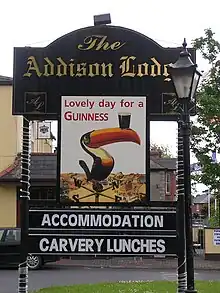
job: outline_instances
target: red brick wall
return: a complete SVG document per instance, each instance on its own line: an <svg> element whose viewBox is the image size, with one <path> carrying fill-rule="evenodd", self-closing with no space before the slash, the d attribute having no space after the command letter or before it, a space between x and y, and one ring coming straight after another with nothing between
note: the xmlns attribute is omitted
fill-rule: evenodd
<svg viewBox="0 0 220 293"><path fill-rule="evenodd" d="M166 200L170 201L174 201L175 200L176 188L176 176L174 171L168 171L170 175L170 194L166 194ZM166 182L165 183L166 185Z"/></svg>
<svg viewBox="0 0 220 293"><path fill-rule="evenodd" d="M172 200L175 200L176 188L176 176L174 172L172 172L171 177L171 187L170 185L171 192L171 196Z"/></svg>

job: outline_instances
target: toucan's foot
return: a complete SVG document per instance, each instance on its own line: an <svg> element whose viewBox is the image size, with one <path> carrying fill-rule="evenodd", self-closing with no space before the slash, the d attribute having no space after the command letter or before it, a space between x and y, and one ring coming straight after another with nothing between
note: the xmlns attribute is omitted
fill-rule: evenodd
<svg viewBox="0 0 220 293"><path fill-rule="evenodd" d="M97 192L99 192L103 191L103 187L102 184L96 181L94 182L93 183L93 190Z"/></svg>
<svg viewBox="0 0 220 293"><path fill-rule="evenodd" d="M91 174L87 165L85 161L81 160L79 160L79 164L84 171L87 178L87 182L90 178L90 176Z"/></svg>

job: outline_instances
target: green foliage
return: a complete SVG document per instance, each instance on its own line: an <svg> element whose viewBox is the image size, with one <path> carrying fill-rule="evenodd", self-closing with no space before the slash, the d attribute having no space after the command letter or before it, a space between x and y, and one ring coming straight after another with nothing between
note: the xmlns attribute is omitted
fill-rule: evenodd
<svg viewBox="0 0 220 293"><path fill-rule="evenodd" d="M206 218L208 215L208 206L206 205L202 207L201 210L201 215Z"/></svg>
<svg viewBox="0 0 220 293"><path fill-rule="evenodd" d="M209 62L210 68L209 72L205 76L198 91L197 98L197 106L198 118L196 123L192 126L191 141L191 148L202 168L202 171L200 175L196 175L193 179L200 183L202 183L209 187L211 191L215 191L217 196L218 196L220 188L220 165L212 162L212 151L216 151L219 152L220 148L220 62L218 59L220 52L220 43L214 38L214 34L211 29L206 29L203 37L198 38L193 41L193 47L197 49L202 55L205 60Z"/></svg>
<svg viewBox="0 0 220 293"><path fill-rule="evenodd" d="M151 151L157 151L161 152L162 157L165 158L171 158L173 157L169 148L167 145L159 145L155 143L151 143L150 148Z"/></svg>
<svg viewBox="0 0 220 293"><path fill-rule="evenodd" d="M209 220L209 223L210 227L214 228L218 228L220 226L219 223L219 210L218 205L216 210L215 212L214 205L213 203L211 206L211 210L210 212L211 216Z"/></svg>

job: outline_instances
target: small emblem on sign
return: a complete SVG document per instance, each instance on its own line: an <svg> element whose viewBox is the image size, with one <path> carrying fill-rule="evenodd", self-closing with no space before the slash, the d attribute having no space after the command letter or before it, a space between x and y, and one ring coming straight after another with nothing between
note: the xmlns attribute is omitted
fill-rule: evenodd
<svg viewBox="0 0 220 293"><path fill-rule="evenodd" d="M40 132L44 134L48 132L49 129L50 128L45 125L44 125L40 127Z"/></svg>
<svg viewBox="0 0 220 293"><path fill-rule="evenodd" d="M46 106L47 94L44 92L26 92L25 95L25 113L37 113L35 114L42 113L46 113Z"/></svg>

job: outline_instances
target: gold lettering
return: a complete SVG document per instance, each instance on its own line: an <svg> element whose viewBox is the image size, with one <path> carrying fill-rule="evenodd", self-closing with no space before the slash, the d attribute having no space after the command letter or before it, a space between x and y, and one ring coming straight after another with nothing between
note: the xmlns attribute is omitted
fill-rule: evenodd
<svg viewBox="0 0 220 293"><path fill-rule="evenodd" d="M74 70L75 64L71 62L74 62L74 59L72 59L70 60L71 64L70 62L68 66L69 66L69 73L71 77L75 76Z"/></svg>
<svg viewBox="0 0 220 293"><path fill-rule="evenodd" d="M105 41L107 38L107 36L103 36L101 39L101 40L98 44L95 49L96 50L98 51L99 50L103 47L103 50L108 50L110 47L108 42L105 42ZM98 40L97 38L96 40Z"/></svg>
<svg viewBox="0 0 220 293"><path fill-rule="evenodd" d="M118 41L117 41L115 42L111 45L111 49L114 50L118 50L127 43L122 43Z"/></svg>
<svg viewBox="0 0 220 293"><path fill-rule="evenodd" d="M47 57L43 59L44 63L42 66L44 66L44 70L45 71L41 72L37 59L33 56L29 56L27 60L27 71L23 75L24 77L28 77L30 78L33 74L39 77L43 76L45 77L56 76L61 77L65 76L76 77L81 77L85 76L92 77L99 76L106 77L110 77L110 78L114 76L114 63L104 63L106 62L98 63L98 62L90 64L85 62L77 63L74 59L70 59L67 63L62 57L58 57L54 60L52 60ZM157 77L164 78L164 82L168 82L171 80L167 69L167 64L160 64L156 58L157 57L151 57L148 64L147 62L137 64L137 56L121 56L119 63L120 77L137 77L141 78L147 76L153 78ZM100 42L96 44L94 48L103 49L109 48L114 49L114 46L119 46L119 43L110 45L104 36ZM90 46L92 42L87 40L86 43L90 42ZM41 65L43 62L40 62Z"/></svg>
<svg viewBox="0 0 220 293"><path fill-rule="evenodd" d="M47 77L49 76L53 76L54 74L54 65L47 56L46 58L45 56L44 60L48 63L45 65L44 66L44 73L43 75Z"/></svg>
<svg viewBox="0 0 220 293"><path fill-rule="evenodd" d="M63 76L67 76L67 65L60 56L59 58L58 56L57 60L61 63L58 65L57 66L57 72L56 76L60 77Z"/></svg>
<svg viewBox="0 0 220 293"><path fill-rule="evenodd" d="M137 76L140 77L148 75L148 72L149 64L145 62L146 63L140 64L138 64L138 71ZM142 67L144 70L144 74L142 71Z"/></svg>
<svg viewBox="0 0 220 293"><path fill-rule="evenodd" d="M135 70L134 65L131 65L131 60L135 60L137 58L134 56L123 56L119 59L123 61L119 67L121 70L121 77L134 77L135 75Z"/></svg>
<svg viewBox="0 0 220 293"><path fill-rule="evenodd" d="M171 78L168 78L169 74L167 68L168 64L165 64L163 67L163 76L165 76L165 77L164 81L168 82L171 81Z"/></svg>
<svg viewBox="0 0 220 293"><path fill-rule="evenodd" d="M35 72L39 78L42 74L40 71L38 64L34 56L29 56L31 57L28 57L27 65L29 66L27 72L22 75L25 77L31 77L32 73L29 72L31 71L35 71Z"/></svg>
<svg viewBox="0 0 220 293"><path fill-rule="evenodd" d="M75 76L77 77L86 76L86 63L80 63L78 64L77 65L77 72Z"/></svg>
<svg viewBox="0 0 220 293"><path fill-rule="evenodd" d="M97 39L93 39L93 36L89 36L84 39L84 44L82 45L83 44L79 44L77 48L80 50L89 50L93 48L95 46ZM85 47L84 46L84 45L90 45Z"/></svg>
<svg viewBox="0 0 220 293"><path fill-rule="evenodd" d="M151 66L151 72L150 76L155 77L161 75L161 66L159 62L153 57L152 59L151 57L151 62L152 60L154 64L152 65Z"/></svg>
<svg viewBox="0 0 220 293"><path fill-rule="evenodd" d="M93 36L88 36L84 38L83 44L80 44L76 47L80 50L81 50L85 51L93 49L97 51L98 51L102 49L105 51L110 50L118 50L127 43L122 43L118 41L111 43L110 44L107 40L107 36L99 35L91 35Z"/></svg>
<svg viewBox="0 0 220 293"><path fill-rule="evenodd" d="M101 66L97 63L93 63L95 64L89 64L89 71L88 75L89 77L93 77L98 75L99 76L100 75L99 72L100 74L99 70L99 66ZM93 68L95 68L95 75L93 72Z"/></svg>
<svg viewBox="0 0 220 293"><path fill-rule="evenodd" d="M106 76L111 77L113 76L113 64L110 63L106 65L107 64L103 63L101 65L101 76L106 77ZM106 68L108 69L107 74L106 72Z"/></svg>

